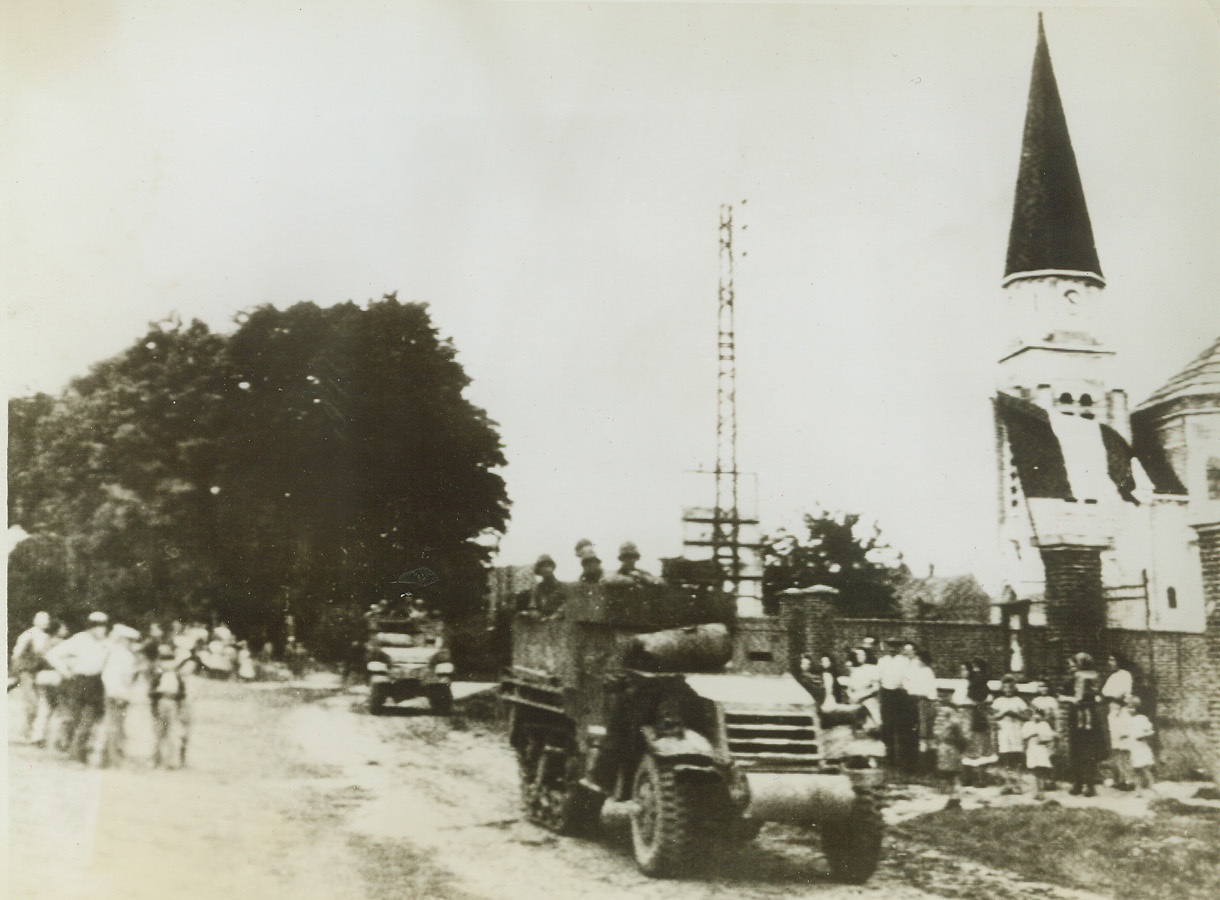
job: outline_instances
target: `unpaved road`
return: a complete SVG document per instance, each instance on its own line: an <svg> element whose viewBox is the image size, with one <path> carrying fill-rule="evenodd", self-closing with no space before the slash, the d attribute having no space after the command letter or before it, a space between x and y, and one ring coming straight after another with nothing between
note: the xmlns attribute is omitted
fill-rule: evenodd
<svg viewBox="0 0 1220 900"><path fill-rule="evenodd" d="M543 898L788 898L974 898L1083 897L934 854L908 842L888 841L882 868L866 887L843 886L828 880L822 858L799 832L769 825L755 844L705 860L698 878L677 882L654 881L639 874L631 858L627 820L621 808L608 807L600 840L558 839L520 819L514 760L494 724L436 718L410 703L381 718L364 713L359 695L334 689L200 682L196 695L196 722L190 766L181 772L148 769L139 709L133 711L133 759L122 769L102 772L81 768L31 747L9 746L10 857L8 897L36 900L188 900L243 896L303 899L451 898L455 900L539 900Z"/></svg>

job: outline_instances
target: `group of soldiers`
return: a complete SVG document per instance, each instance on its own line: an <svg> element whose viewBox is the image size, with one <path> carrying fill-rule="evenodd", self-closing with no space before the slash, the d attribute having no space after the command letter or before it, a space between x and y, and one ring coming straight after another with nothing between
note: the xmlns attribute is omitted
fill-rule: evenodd
<svg viewBox="0 0 1220 900"><path fill-rule="evenodd" d="M659 578L638 567L640 553L635 543L628 541L620 545L618 556L619 568L609 576L605 574L602 563L592 542L586 539L582 539L575 544L575 553L581 568L580 583L653 584L659 583ZM537 579L524 610L544 618L555 617L562 612L564 597L561 584L556 577L556 563L550 555L542 554L536 561L533 571Z"/></svg>
<svg viewBox="0 0 1220 900"><path fill-rule="evenodd" d="M185 646L183 629L179 626L167 638L155 624L146 636L124 624L112 624L106 612L90 612L83 629L69 637L62 622L54 627L49 613L40 610L13 646L10 671L17 677L24 708L24 740L39 747L50 746L85 764L96 750L98 766L118 765L126 756L128 708L137 699L140 681L146 682L155 735L154 765L184 765L190 720L186 694L187 676L200 665L194 646Z"/></svg>

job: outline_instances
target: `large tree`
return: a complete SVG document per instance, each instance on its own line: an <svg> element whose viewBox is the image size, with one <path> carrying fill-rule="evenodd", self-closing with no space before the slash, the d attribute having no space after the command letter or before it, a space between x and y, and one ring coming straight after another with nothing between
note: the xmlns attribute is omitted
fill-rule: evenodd
<svg viewBox="0 0 1220 900"><path fill-rule="evenodd" d="M129 617L188 615L223 618L250 637L281 639L286 614L292 613L302 637L321 641L326 627L353 620L353 611L406 586L394 584L402 572L428 569L436 583L412 586L446 615L457 616L480 602L487 551L477 539L506 525L508 501L497 467L505 464L495 424L463 395L469 382L450 343L439 336L424 305L402 303L390 295L362 307L349 303L327 309L306 302L282 311L266 305L240 317L232 335L215 335L200 323L162 322L118 356L100 363L55 399L42 395L10 403L10 519L35 536L9 575L21 616L38 606L67 611L95 605ZM56 564L68 568L60 587L53 576ZM73 598L47 596L60 589Z"/></svg>
<svg viewBox="0 0 1220 900"><path fill-rule="evenodd" d="M839 614L848 617L896 617L899 612L896 596L897 586L906 572L901 556L886 543L876 522L867 525L859 514L819 512L803 516L803 533L795 534L782 530L763 539L764 576L763 581L764 604L774 612L781 591L824 584L838 591L835 601Z"/></svg>

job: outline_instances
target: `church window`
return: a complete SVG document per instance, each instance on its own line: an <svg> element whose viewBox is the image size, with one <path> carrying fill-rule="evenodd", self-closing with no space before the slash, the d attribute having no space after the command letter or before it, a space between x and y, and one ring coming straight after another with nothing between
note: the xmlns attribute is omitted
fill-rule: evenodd
<svg viewBox="0 0 1220 900"><path fill-rule="evenodd" d="M1208 498L1212 500L1220 499L1220 457L1212 457L1208 459L1206 470L1207 474Z"/></svg>
<svg viewBox="0 0 1220 900"><path fill-rule="evenodd" d="M1081 395L1079 402L1081 406L1089 407L1093 405L1093 401L1090 395L1086 393Z"/></svg>
<svg viewBox="0 0 1220 900"><path fill-rule="evenodd" d="M1177 609L1177 596L1175 587L1171 586L1167 588L1166 596L1169 609Z"/></svg>

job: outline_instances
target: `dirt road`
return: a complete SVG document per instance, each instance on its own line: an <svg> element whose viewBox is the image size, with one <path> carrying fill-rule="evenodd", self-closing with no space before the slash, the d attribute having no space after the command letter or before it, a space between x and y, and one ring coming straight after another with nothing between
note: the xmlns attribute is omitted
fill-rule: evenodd
<svg viewBox="0 0 1220 900"><path fill-rule="evenodd" d="M751 900L780 897L883 898L1081 896L928 853L921 847L890 840L881 870L864 888L831 883L821 857L799 832L768 825L757 843L707 860L698 878L677 882L654 882L638 873L631 858L627 819L621 807L608 806L602 836L597 842L555 838L520 819L514 761L493 724L428 716L424 703L406 705L381 718L366 714L359 694L332 689L200 682L189 766L185 771L152 771L142 750L147 735L135 727L133 757L123 769L102 771L80 768L32 747L10 746L10 897L34 900L171 900L236 896L311 898L452 898L456 900L539 900L543 898L663 898L677 900L729 896Z"/></svg>

